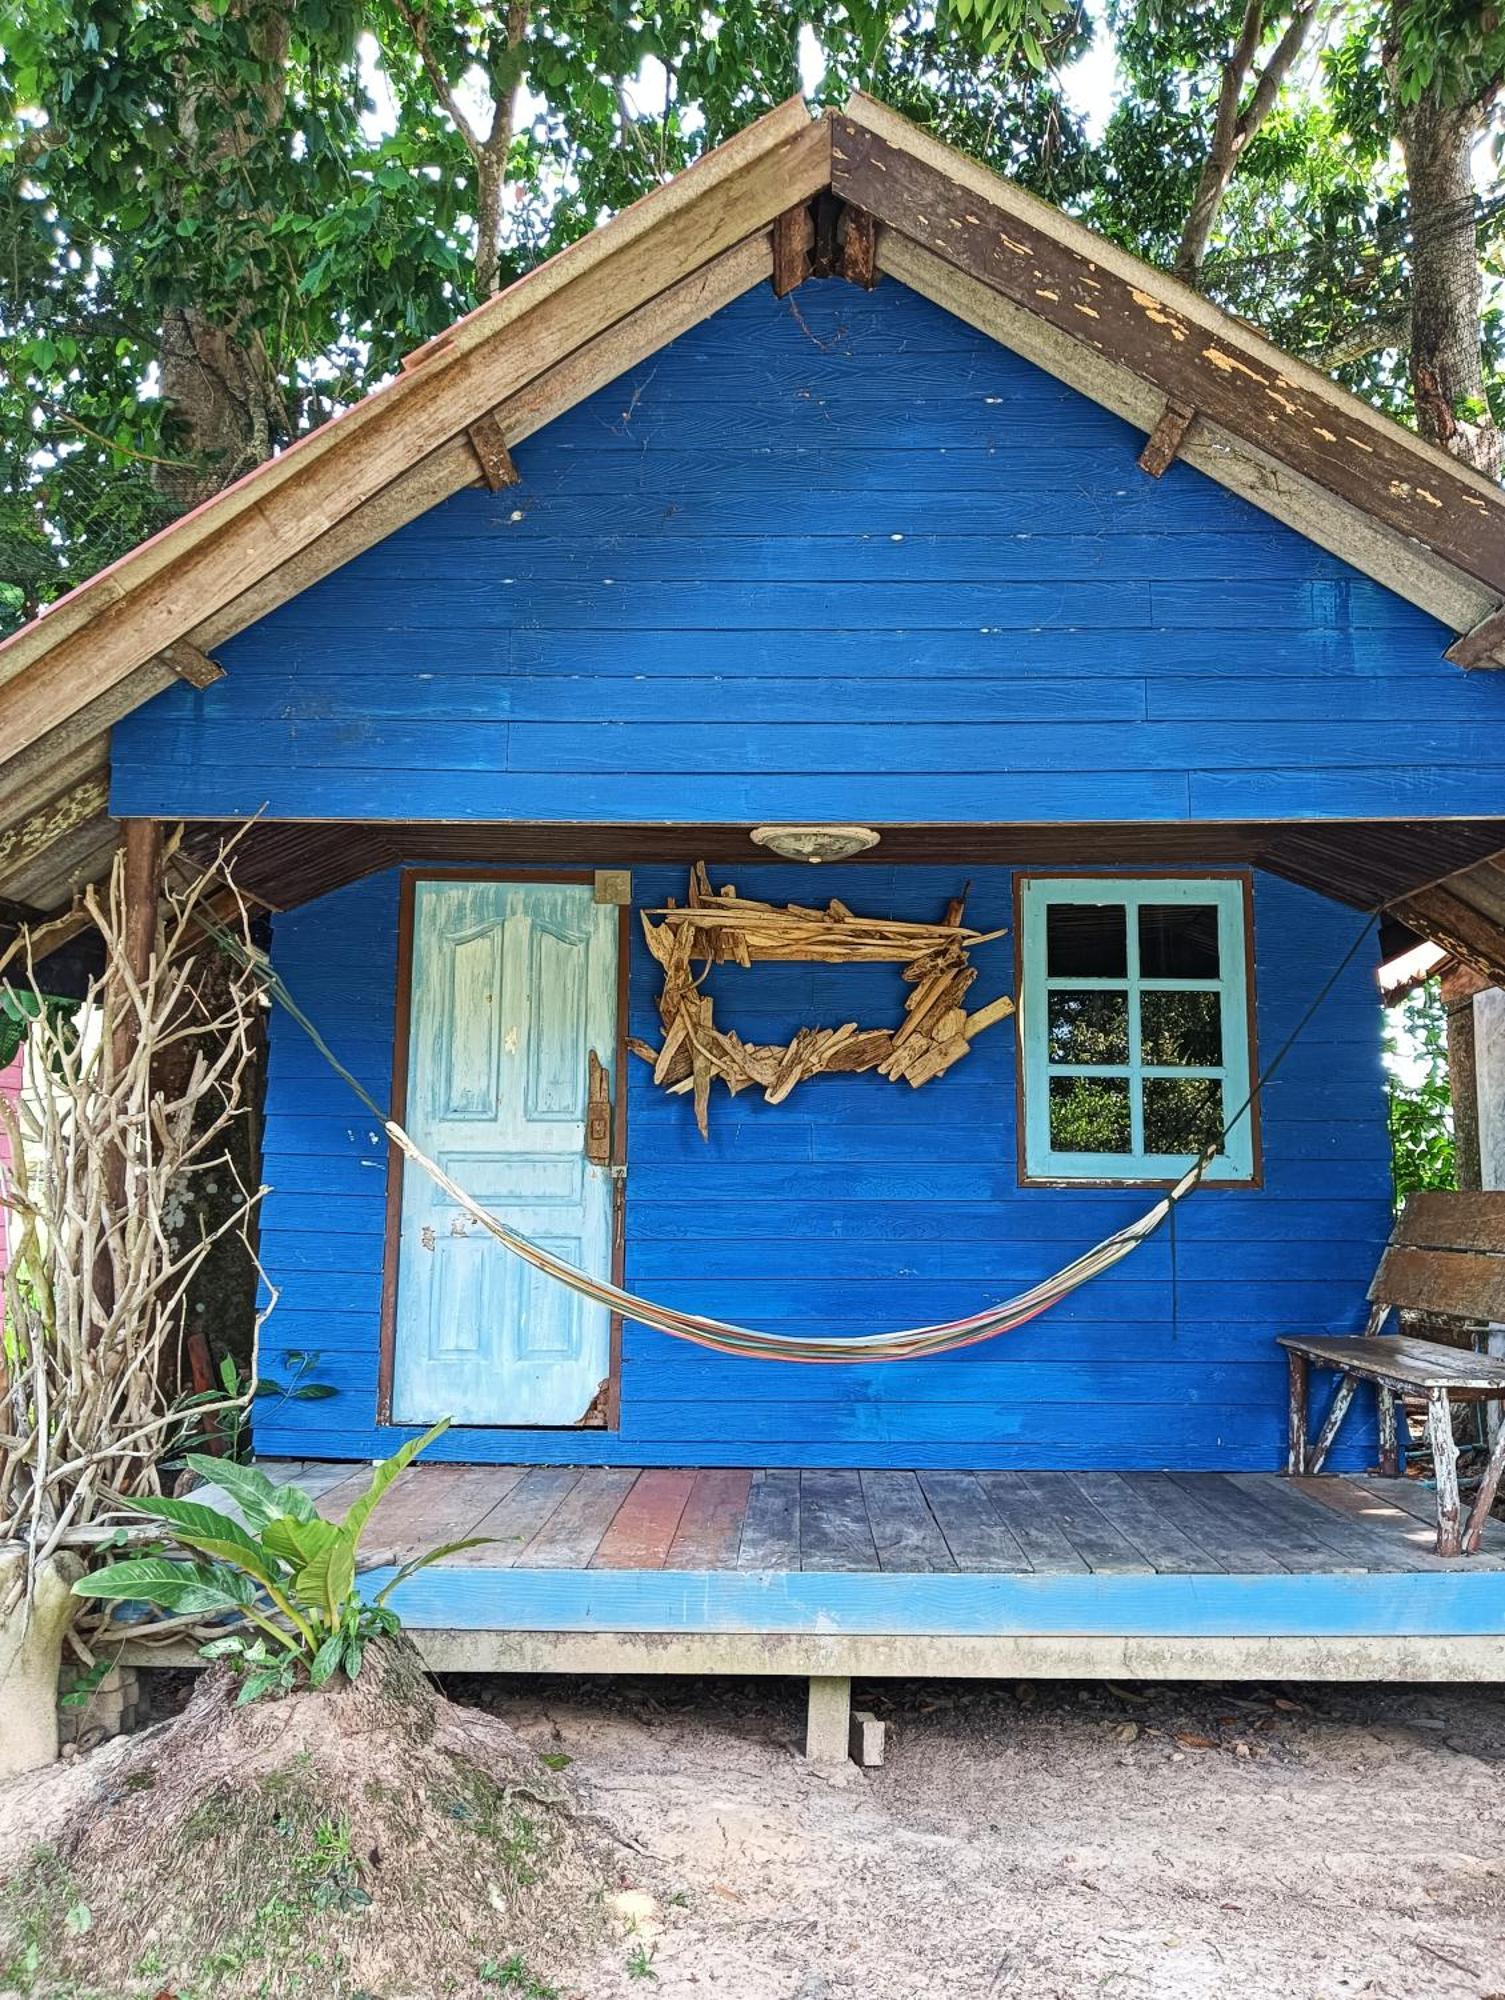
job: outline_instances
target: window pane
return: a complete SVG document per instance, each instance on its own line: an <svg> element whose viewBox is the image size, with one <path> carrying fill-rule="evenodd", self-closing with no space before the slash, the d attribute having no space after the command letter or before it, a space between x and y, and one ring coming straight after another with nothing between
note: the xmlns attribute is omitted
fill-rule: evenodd
<svg viewBox="0 0 1505 2000"><path fill-rule="evenodd" d="M1049 1112L1051 1150L1057 1152L1128 1154L1132 1150L1128 1079L1053 1076L1050 1081Z"/></svg>
<svg viewBox="0 0 1505 2000"><path fill-rule="evenodd" d="M1129 1054L1127 993L1107 991L1052 991L1049 995L1049 1057L1053 1063L1094 1065L1127 1063Z"/></svg>
<svg viewBox="0 0 1505 2000"><path fill-rule="evenodd" d="M1195 1155L1218 1138L1223 1116L1221 1083L1216 1079L1198 1078L1170 1079L1150 1078L1144 1082L1144 1144L1147 1154Z"/></svg>
<svg viewBox="0 0 1505 2000"><path fill-rule="evenodd" d="M1150 990L1141 993L1141 1058L1147 1064L1158 1066L1216 1066L1222 1062L1221 1005L1217 992L1163 992Z"/></svg>
<svg viewBox="0 0 1505 2000"><path fill-rule="evenodd" d="M1220 974L1218 928L1218 911L1215 905L1146 904L1139 908L1140 974L1148 978L1217 978Z"/></svg>
<svg viewBox="0 0 1505 2000"><path fill-rule="evenodd" d="M1127 970L1126 909L1120 904L1085 904L1062 902L1047 905L1047 970L1051 977L1125 977Z"/></svg>

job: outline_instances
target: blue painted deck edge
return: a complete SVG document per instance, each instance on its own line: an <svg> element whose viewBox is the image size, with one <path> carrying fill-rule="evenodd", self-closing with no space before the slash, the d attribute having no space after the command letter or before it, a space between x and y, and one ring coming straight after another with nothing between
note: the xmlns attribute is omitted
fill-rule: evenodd
<svg viewBox="0 0 1505 2000"><path fill-rule="evenodd" d="M1351 1637L1505 1637L1505 1572L1371 1575L1040 1576L730 1571L519 1571L478 1568L429 1570L401 1587L391 1600L411 1629L533 1632L789 1633L866 1636ZM363 1579L374 1592L392 1574L383 1570Z"/></svg>

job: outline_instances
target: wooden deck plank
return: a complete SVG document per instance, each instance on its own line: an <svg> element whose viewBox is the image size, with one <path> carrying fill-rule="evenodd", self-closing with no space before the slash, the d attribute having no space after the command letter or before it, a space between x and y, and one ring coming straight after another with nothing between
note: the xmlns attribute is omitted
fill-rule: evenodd
<svg viewBox="0 0 1505 2000"><path fill-rule="evenodd" d="M1435 1511L1428 1515L1403 1509L1371 1490L1372 1485L1390 1485L1396 1482L1320 1476L1290 1480L1289 1484L1307 1500L1343 1515L1356 1529L1373 1536L1385 1555L1374 1567L1401 1570L1454 1572L1463 1560L1490 1570L1505 1568L1500 1552L1504 1538L1496 1539L1491 1553L1486 1550L1471 1558L1436 1556L1435 1549L1437 1526Z"/></svg>
<svg viewBox="0 0 1505 2000"><path fill-rule="evenodd" d="M269 1475L280 1483L287 1482L295 1483L311 1499L317 1500L321 1495L342 1483L351 1475L352 1467L348 1461L309 1461L302 1463L295 1479L291 1473L279 1473L268 1466Z"/></svg>
<svg viewBox="0 0 1505 2000"><path fill-rule="evenodd" d="M586 1567L638 1475L637 1468L598 1467L585 1469L578 1481L518 1554L516 1566L521 1569L548 1568L578 1569Z"/></svg>
<svg viewBox="0 0 1505 2000"><path fill-rule="evenodd" d="M1164 1478L1159 1474L1088 1472L1069 1475L1083 1495L1161 1574L1193 1574L1220 1573L1223 1565L1167 1515L1163 1505Z"/></svg>
<svg viewBox="0 0 1505 2000"><path fill-rule="evenodd" d="M374 1468L370 1463L346 1466L346 1477L330 1486L317 1496L313 1496L319 1512L330 1520L342 1520L345 1512L358 1496L368 1489Z"/></svg>
<svg viewBox="0 0 1505 2000"><path fill-rule="evenodd" d="M400 1476L377 1505L370 1518L364 1539L370 1548L389 1551L397 1561L405 1561L427 1549L477 1532L479 1523L523 1476L521 1468L498 1468L460 1465L414 1466ZM514 1472L515 1478L499 1482L494 1475L499 1471Z"/></svg>
<svg viewBox="0 0 1505 2000"><path fill-rule="evenodd" d="M1350 1482L1392 1507L1409 1515L1435 1532L1437 1523L1436 1490L1429 1482L1400 1478L1388 1479L1376 1474L1350 1475ZM1481 1546L1481 1554L1496 1556L1505 1555L1505 1523L1496 1517L1487 1524Z"/></svg>
<svg viewBox="0 0 1505 2000"><path fill-rule="evenodd" d="M966 1472L921 1472L919 1484L959 1570L976 1573L1028 1572L1032 1566L1017 1538L998 1515L976 1476Z"/></svg>
<svg viewBox="0 0 1505 2000"><path fill-rule="evenodd" d="M507 1489L498 1484L503 1496L476 1525L472 1532L489 1537L488 1546L462 1552L452 1559L455 1567L514 1568L522 1551L575 1486L580 1475L576 1468L537 1468L490 1468L491 1471L520 1470L521 1476Z"/></svg>
<svg viewBox="0 0 1505 2000"><path fill-rule="evenodd" d="M1366 1534L1359 1523L1336 1511L1323 1509L1283 1474L1229 1475L1229 1487L1246 1496L1259 1515L1278 1523L1278 1538L1271 1543L1289 1565L1298 1562L1307 1573L1386 1572L1406 1573L1419 1567L1401 1540L1394 1536ZM1284 1536L1295 1536L1289 1544Z"/></svg>
<svg viewBox="0 0 1505 2000"><path fill-rule="evenodd" d="M673 1569L704 1569L736 1566L743 1523L751 1486L752 1472L744 1469L702 1469L697 1474L668 1555L666 1566Z"/></svg>
<svg viewBox="0 0 1505 2000"><path fill-rule="evenodd" d="M839 1570L878 1570L880 1566L869 1522L859 1473L854 1470L805 1470L800 1475L801 1505L800 1531L801 1567L806 1571Z"/></svg>
<svg viewBox="0 0 1505 2000"><path fill-rule="evenodd" d="M1043 1472L1022 1474L1027 1489L1043 1512L1051 1515L1092 1572L1106 1574L1153 1574L1154 1566L1142 1551L1088 1500L1067 1473Z"/></svg>
<svg viewBox="0 0 1505 2000"><path fill-rule="evenodd" d="M612 1569L662 1569L697 1476L693 1470L677 1468L654 1468L642 1471L619 1508L591 1560L590 1567Z"/></svg>
<svg viewBox="0 0 1505 2000"><path fill-rule="evenodd" d="M801 1567L800 1534L800 1475L797 1470L781 1468L753 1471L736 1564L741 1570L796 1571Z"/></svg>
<svg viewBox="0 0 1505 2000"><path fill-rule="evenodd" d="M955 1570L955 1561L914 1473L906 1471L863 1471L860 1476L871 1531L881 1567L887 1571L927 1572Z"/></svg>
<svg viewBox="0 0 1505 2000"><path fill-rule="evenodd" d="M1086 1573L1089 1568L1053 1514L1044 1514L1026 1482L1026 1475L1015 1472L978 1473L978 1482L998 1515L1023 1550L1033 1570L1045 1573Z"/></svg>
<svg viewBox="0 0 1505 2000"><path fill-rule="evenodd" d="M1286 1565L1270 1552L1249 1520L1251 1511L1242 1495L1220 1505L1216 1483L1220 1475L1200 1475L1215 1482L1210 1486L1189 1490L1182 1475L1166 1474L1159 1498L1169 1520L1217 1561L1227 1573L1237 1575L1285 1573Z"/></svg>

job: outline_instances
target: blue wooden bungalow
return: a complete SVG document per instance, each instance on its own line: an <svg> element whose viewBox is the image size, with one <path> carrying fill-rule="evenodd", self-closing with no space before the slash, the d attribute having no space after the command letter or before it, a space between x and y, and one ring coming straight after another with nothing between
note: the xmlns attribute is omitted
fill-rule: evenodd
<svg viewBox="0 0 1505 2000"><path fill-rule="evenodd" d="M573 1265L660 1303L781 1333L843 1334L956 1320L1032 1284L1143 1211L1226 1122L1207 1181L1134 1256L1005 1337L919 1361L815 1366L712 1354L566 1290L469 1226L283 1013L272 1019L260 1254L279 1295L263 1361L284 1380L296 1354L333 1395L262 1403L255 1442L335 1500L352 1470L443 1415L456 1420L385 1520L394 1547L474 1531L498 1541L413 1583L406 1606L439 1663L765 1668L838 1680L854 1671L1496 1675L1505 1596L1498 1556L1437 1559L1416 1487L1377 1477L1373 1406L1344 1428L1325 1479L1287 1482L1287 1332L1355 1334L1392 1211L1375 969L1383 948L1428 934L1499 978L1505 958L1505 576L1505 497L1174 282L860 98L836 115L789 104L412 355L402 377L123 561L0 649L0 888L13 916L56 919L127 823L183 821L202 845L246 819L238 876L270 909L273 965L344 1064L478 1200ZM778 1091L711 1089L704 1124L627 1044L661 1045L661 971L641 919L679 901L696 862L741 897L935 925L965 890L975 996L1018 1003L925 1081L831 1072ZM717 1021L758 1046L850 1022L892 1029L908 994L895 964L784 960L712 969ZM834 826L859 853L815 868L777 855Z"/></svg>

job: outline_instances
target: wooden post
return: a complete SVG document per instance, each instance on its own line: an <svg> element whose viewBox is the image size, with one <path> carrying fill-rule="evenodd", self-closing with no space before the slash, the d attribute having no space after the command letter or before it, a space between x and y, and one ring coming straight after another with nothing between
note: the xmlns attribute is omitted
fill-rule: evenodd
<svg viewBox="0 0 1505 2000"><path fill-rule="evenodd" d="M122 823L124 919L122 945L126 971L138 987L149 977L155 945L162 877L163 843L161 822L134 817ZM107 968L106 980L115 990L106 996L111 1023L110 1063L116 1077L130 1060L140 1026L119 966ZM105 1198L111 1214L119 1214L127 1199L128 1150L123 1143L105 1163ZM96 1304L101 1317L106 1320L114 1308L114 1274L106 1248L102 1245L96 1267Z"/></svg>
<svg viewBox="0 0 1505 2000"><path fill-rule="evenodd" d="M1354 1377L1345 1374L1341 1376L1316 1442L1308 1456L1306 1470L1313 1475L1320 1473L1354 1398L1357 1383Z"/></svg>
<svg viewBox="0 0 1505 2000"><path fill-rule="evenodd" d="M1495 1438L1492 1451L1469 1514L1462 1541L1463 1553L1471 1555L1479 1550L1505 1467L1505 1427Z"/></svg>
<svg viewBox="0 0 1505 2000"><path fill-rule="evenodd" d="M1393 1478L1399 1476L1401 1471L1397 1417L1397 1400L1393 1391L1385 1384L1378 1384L1377 1388L1379 1443L1379 1470L1382 1476Z"/></svg>
<svg viewBox="0 0 1505 2000"><path fill-rule="evenodd" d="M1436 1480L1438 1515L1437 1555L1446 1557L1460 1554L1460 1503L1457 1476L1457 1449L1453 1434L1450 1398L1445 1389L1434 1388L1428 1394L1428 1427Z"/></svg>
<svg viewBox="0 0 1505 2000"><path fill-rule="evenodd" d="M1288 1439L1288 1475L1293 1477L1305 1474L1308 1426L1309 1362L1305 1355L1288 1349L1289 1394Z"/></svg>

